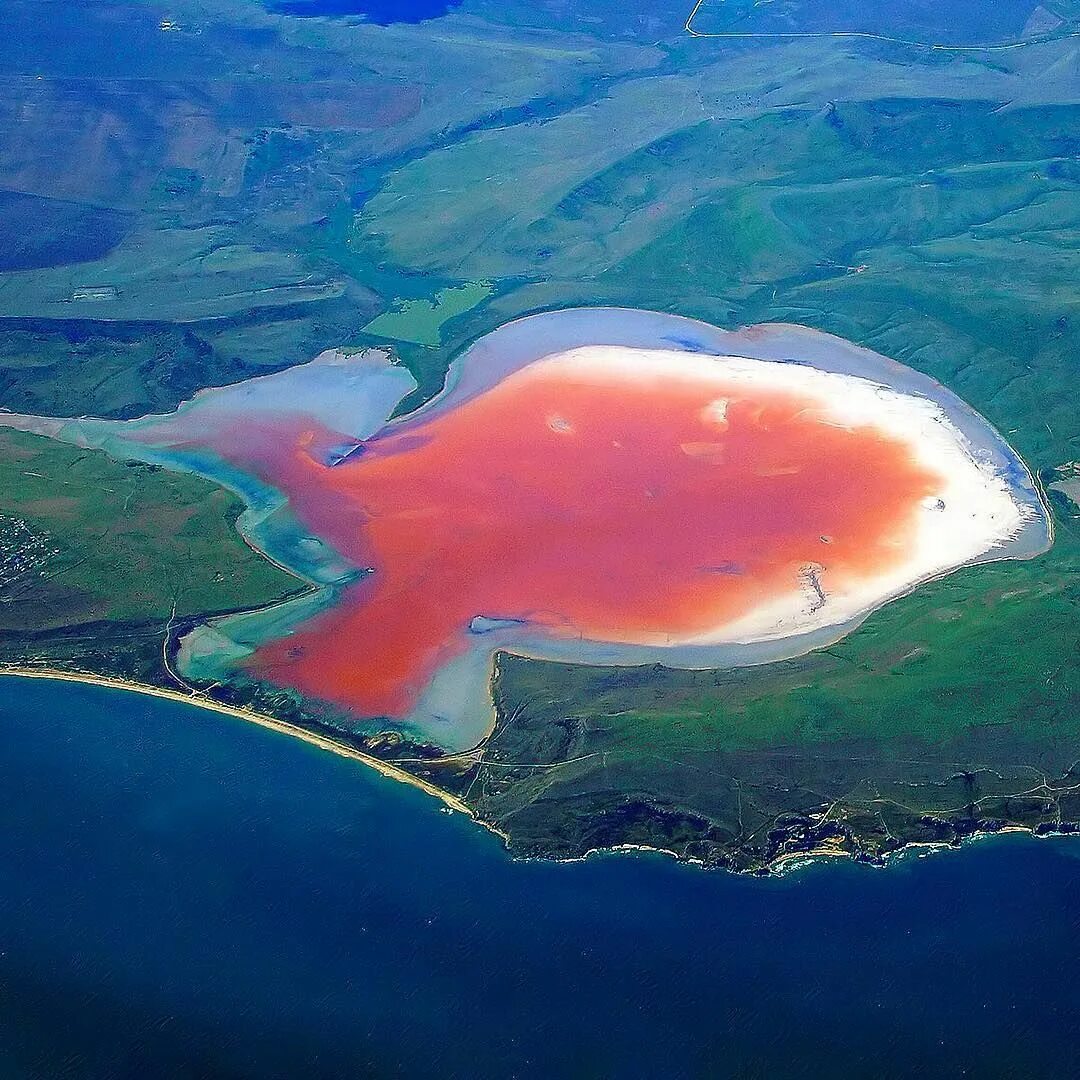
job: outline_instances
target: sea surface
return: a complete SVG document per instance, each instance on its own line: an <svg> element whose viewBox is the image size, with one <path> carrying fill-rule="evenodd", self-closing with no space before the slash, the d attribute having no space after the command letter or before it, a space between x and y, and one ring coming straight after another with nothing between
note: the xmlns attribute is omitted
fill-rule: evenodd
<svg viewBox="0 0 1080 1080"><path fill-rule="evenodd" d="M193 707L102 687L6 677L0 688L0 1077L532 1077L1063 1077L1079 1075L1080 841L998 837L952 853L906 858L884 872L843 862L821 863L777 879L748 879L681 866L661 856L606 856L568 865L512 862L497 838L420 792L291 738Z"/></svg>

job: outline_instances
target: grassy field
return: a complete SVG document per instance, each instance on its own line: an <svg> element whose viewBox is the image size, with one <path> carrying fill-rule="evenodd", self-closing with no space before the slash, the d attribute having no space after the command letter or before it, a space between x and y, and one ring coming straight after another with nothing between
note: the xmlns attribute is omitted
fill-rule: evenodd
<svg viewBox="0 0 1080 1080"><path fill-rule="evenodd" d="M1035 0L1007 0L990 6L977 0L949 0L929 5L918 0L838 0L825 6L804 0L785 0L761 6L752 0L704 0L695 10L691 24L695 33L706 35L731 33L748 34L793 33L797 34L866 33L892 36L940 47L1014 43L1049 34L1066 34L1075 28L1078 14L1070 0L1048 0L1044 7Z"/></svg>
<svg viewBox="0 0 1080 1080"><path fill-rule="evenodd" d="M362 329L366 335L426 346L439 346L442 341L442 328L445 323L475 307L491 293L491 287L482 283L468 283L459 287L440 290L432 300L420 299L402 301L394 310L383 313Z"/></svg>
<svg viewBox="0 0 1080 1080"><path fill-rule="evenodd" d="M234 527L243 505L229 493L193 476L171 474L140 464L115 462L100 451L80 451L41 437L3 430L0 438L0 630L13 636L73 626L81 623L158 621L262 605L299 590L303 584L248 548Z"/></svg>
<svg viewBox="0 0 1080 1080"><path fill-rule="evenodd" d="M427 279L365 247L359 257L336 236L395 164L456 140L472 128L553 113L592 94L593 81L649 69L664 58L655 44L582 33L574 16L558 27L509 27L491 16L461 18L445 29L280 17L253 0L185 0L176 8L108 1L75 4L78 35L65 30L66 20L43 20L37 3L13 0L0 13L0 224L0 374L0 406L59 415L73 411L123 417L174 406L195 389L302 362L330 347L365 343L363 328L386 312L391 335L414 339L413 363L445 371L445 357L423 358L443 323L479 295L460 289L476 279L453 274Z"/></svg>

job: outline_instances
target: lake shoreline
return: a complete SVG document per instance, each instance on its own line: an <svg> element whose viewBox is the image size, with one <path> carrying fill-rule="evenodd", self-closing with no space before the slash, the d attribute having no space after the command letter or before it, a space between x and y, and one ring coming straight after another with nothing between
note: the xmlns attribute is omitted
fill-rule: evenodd
<svg viewBox="0 0 1080 1080"><path fill-rule="evenodd" d="M727 330L692 319L643 309L576 307L515 318L477 339L450 364L442 391L406 415L394 417L395 408L415 389L415 380L385 349L327 350L305 364L224 387L203 389L171 413L119 421L88 418L69 420L0 412L0 424L206 477L248 501L240 533L281 567L322 588L286 603L193 625L178 644L179 675L201 683L226 682L237 673L239 658L263 652L271 682L317 699L325 696L358 717L393 716L397 726L455 753L475 745L494 732L489 692L492 657L500 649L533 659L611 668L655 663L687 670L725 670L795 658L840 641L880 607L963 566L1034 557L1053 544L1053 521L1037 479L1005 439L985 418L929 376L838 337L788 323L766 323ZM556 633L518 618L487 626L482 634L445 630L457 650L437 672L427 672L412 701L354 700L347 681L357 678L347 655L333 666L343 684L335 696L329 669L314 663L305 675L282 642L323 609L337 611L359 569L377 561L363 547L344 557L341 539L325 523L300 527L282 478L253 480L250 445L224 443L206 460L170 450L207 437L198 416L280 417L297 408L335 436L310 459L318 477L373 438L410 437L529 369L560 362L578 377L587 358L589 369L630 385L674 370L697 383L717 384L710 408L722 407L683 455L714 453L727 424L728 388L747 396L750 384L776 392L797 386L819 403L825 429L875 430L879 440L904 442L909 456L937 478L911 508L909 553L872 575L845 570L845 541L828 520L808 532L784 580L740 615L724 612L674 633L648 625L635 633ZM291 479L295 491L308 491L313 479L304 470ZM514 597L491 599L494 609L515 613ZM371 687L383 669L377 662L357 685ZM971 507L981 507L978 529L971 525ZM308 532L318 538L317 552L305 547ZM836 588L827 578L835 561Z"/></svg>

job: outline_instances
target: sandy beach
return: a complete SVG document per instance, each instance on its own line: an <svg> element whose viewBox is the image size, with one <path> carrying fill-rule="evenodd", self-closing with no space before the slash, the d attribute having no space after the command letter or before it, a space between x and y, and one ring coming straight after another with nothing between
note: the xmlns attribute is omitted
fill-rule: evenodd
<svg viewBox="0 0 1080 1080"><path fill-rule="evenodd" d="M0 676L57 680L97 685L177 702L242 720L302 741L317 748L361 763L388 778L417 788L438 799L451 809L475 819L473 811L459 799L434 785L374 756L366 754L347 744L287 722L262 714L217 702L205 696L136 683L112 677L45 668L31 669L0 665Z"/></svg>

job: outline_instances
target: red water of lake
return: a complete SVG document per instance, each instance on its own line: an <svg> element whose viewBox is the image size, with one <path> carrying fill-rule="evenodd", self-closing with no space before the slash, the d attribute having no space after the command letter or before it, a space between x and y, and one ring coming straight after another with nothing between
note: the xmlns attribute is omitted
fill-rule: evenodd
<svg viewBox="0 0 1080 1080"><path fill-rule="evenodd" d="M825 423L819 402L787 392L768 392L693 378L628 379L625 375L576 373L539 362L452 410L387 429L338 466L327 466L312 449L334 441L327 432L287 423L256 438L261 472L287 494L298 517L345 555L375 572L349 589L338 605L256 652L249 667L263 677L368 716L404 717L441 664L467 647L470 623L476 616L527 621L553 635L652 644L708 633L795 587L808 564L820 566L831 587L900 560L921 502L941 480L912 459L909 447L870 426L850 430Z"/></svg>

